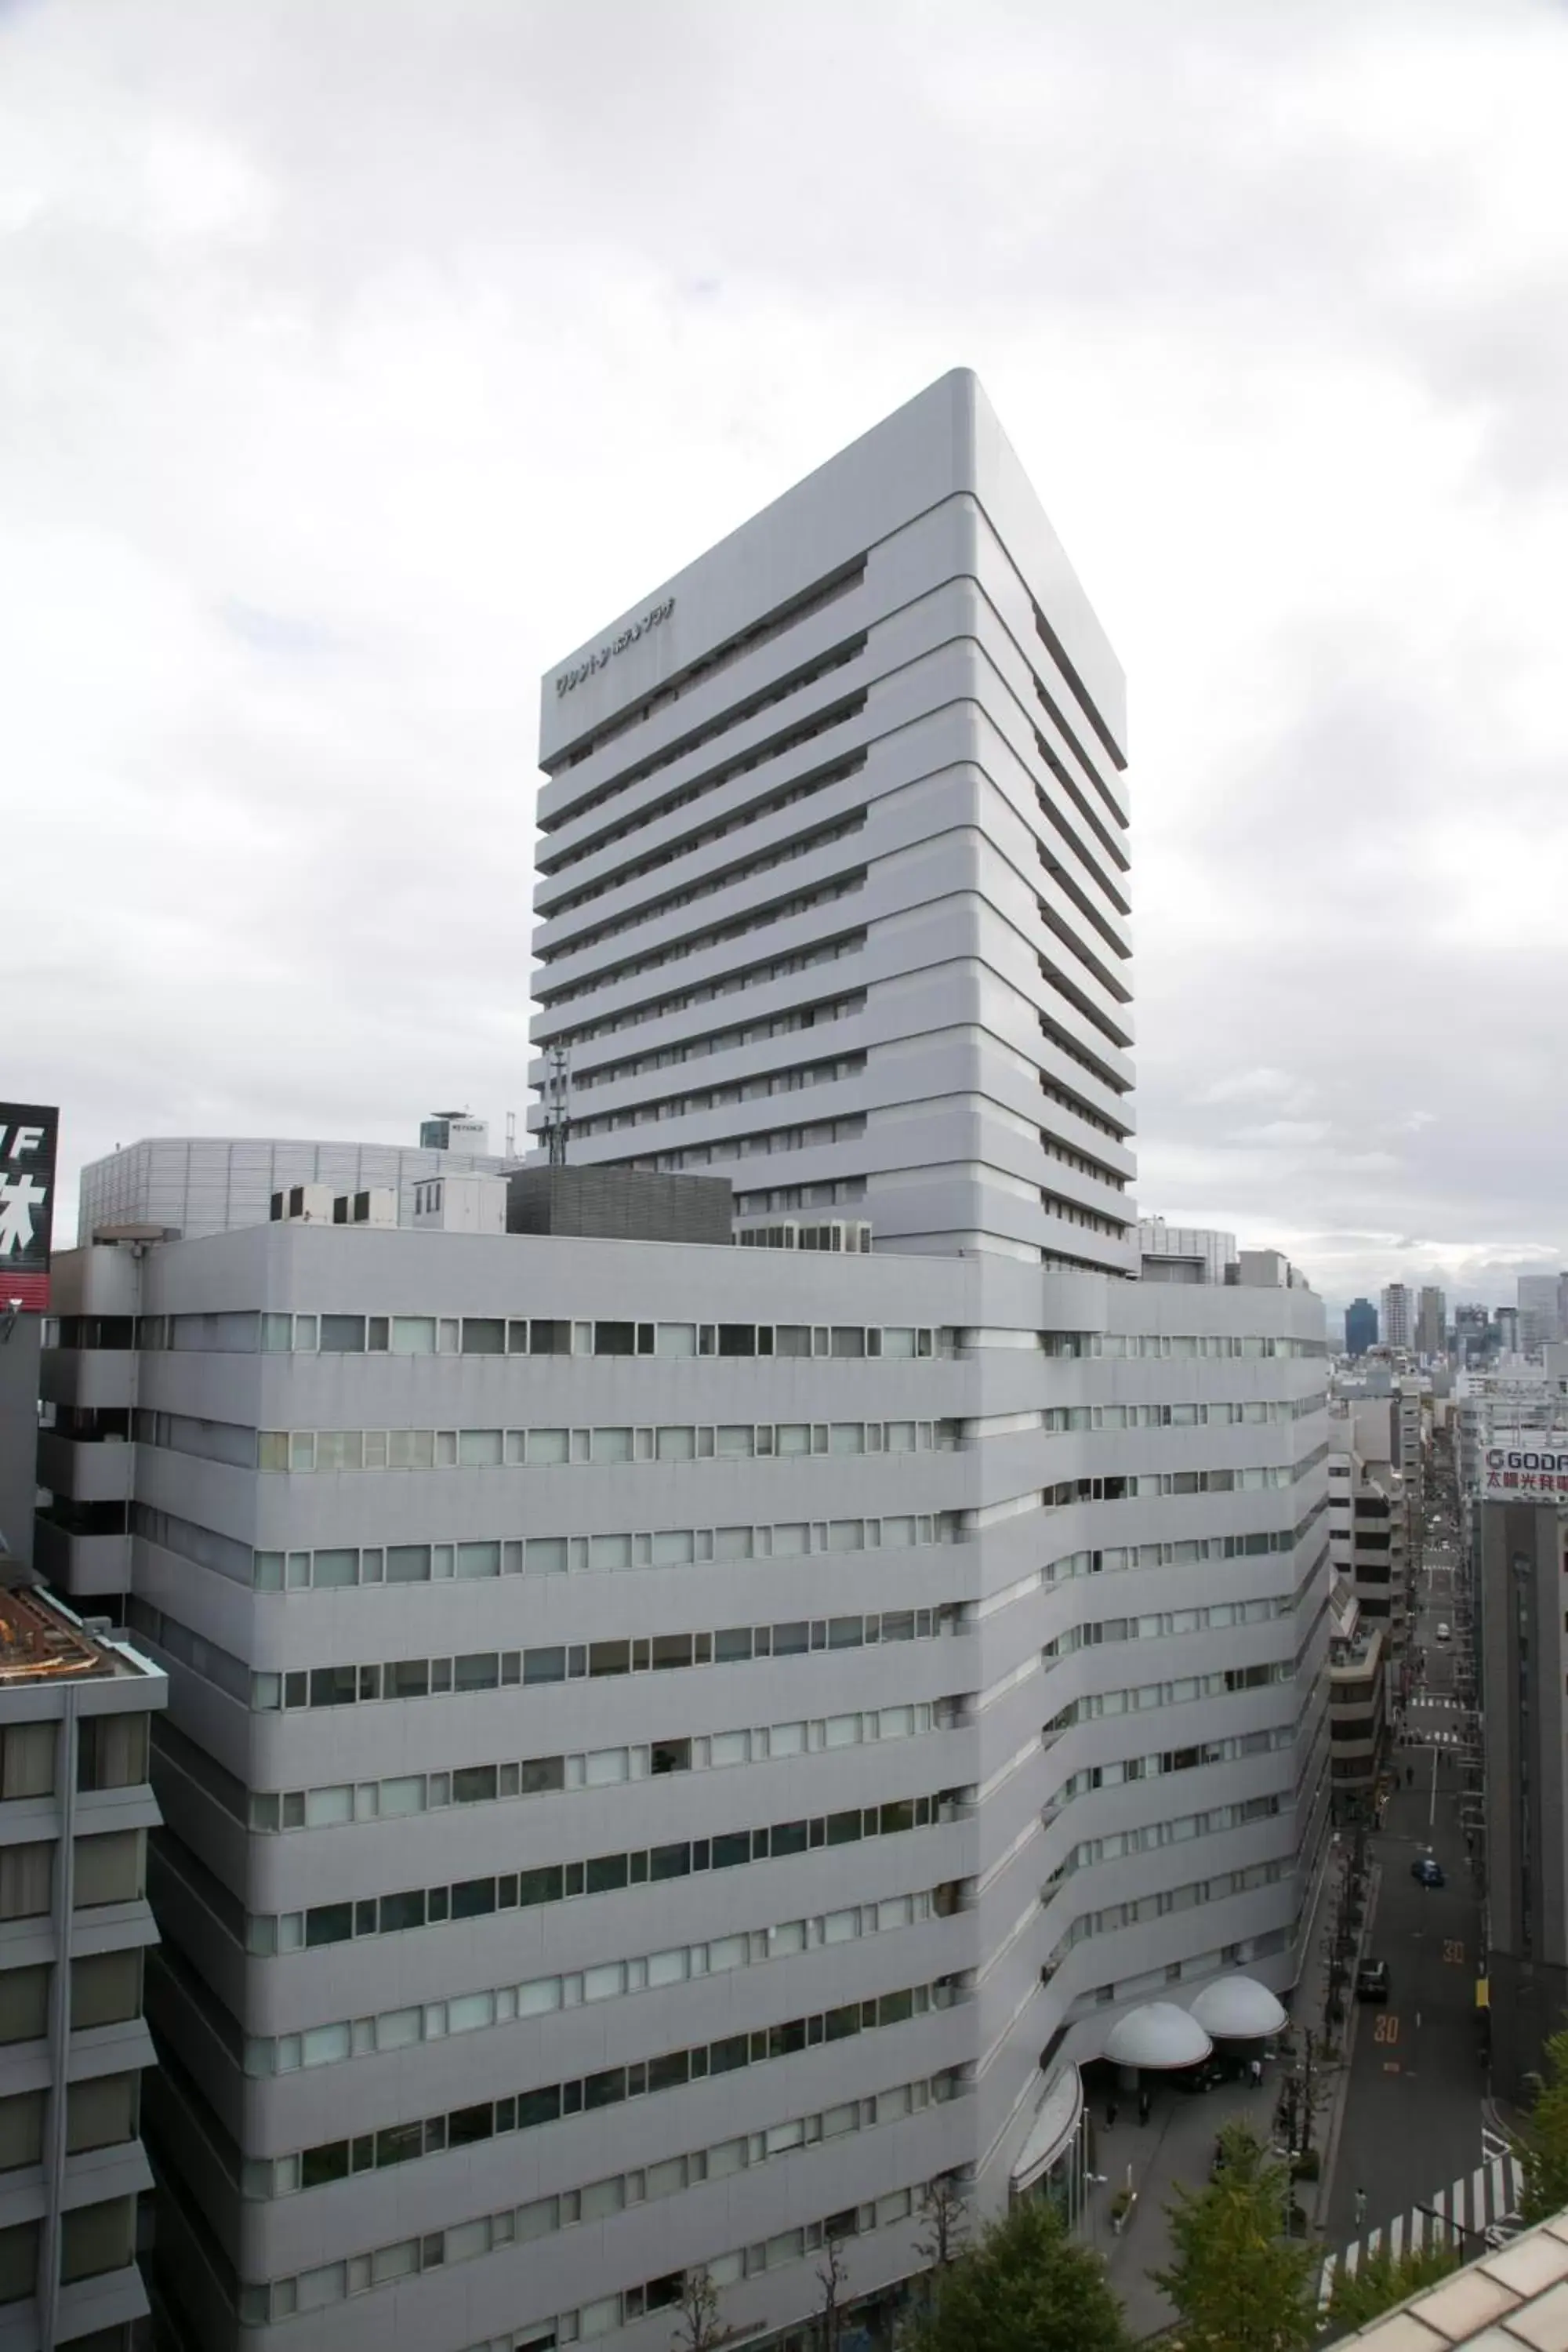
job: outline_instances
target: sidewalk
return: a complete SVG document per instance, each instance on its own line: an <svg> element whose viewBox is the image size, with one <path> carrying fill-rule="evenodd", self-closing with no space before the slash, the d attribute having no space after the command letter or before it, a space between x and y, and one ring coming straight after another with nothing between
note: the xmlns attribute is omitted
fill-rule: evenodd
<svg viewBox="0 0 1568 2352"><path fill-rule="evenodd" d="M1165 2210L1178 2182L1196 2190L1207 2183L1217 2135L1226 2124L1241 2121L1268 2144L1279 2094L1279 2067L1270 2063L1258 2088L1242 2081L1194 2095L1156 2084L1149 2125L1138 2124L1135 2097L1121 2099L1116 2126L1107 2128L1102 2106L1094 2111L1096 2168L1107 2179L1094 2189L1086 2237L1105 2257L1108 2279L1123 2304L1128 2331L1135 2337L1150 2336L1171 2324L1175 2315L1146 2273L1164 2266L1172 2255ZM1110 2200L1128 2179L1129 2167L1138 2200L1131 2220L1120 2236L1111 2231L1109 2217Z"/></svg>
<svg viewBox="0 0 1568 2352"><path fill-rule="evenodd" d="M1115 2126L1107 2127L1101 2104L1094 2111L1095 2171L1106 2179L1093 2189L1085 2236L1105 2257L1108 2279L1123 2304L1129 2333L1140 2339L1169 2327L1175 2314L1147 2274L1166 2265L1172 2252L1165 2210L1178 2183L1194 2190L1207 2183L1217 2136L1226 2123L1244 2122L1267 2147L1272 2142L1284 2066L1270 2060L1258 2088L1243 2081L1192 2095L1154 2083L1151 2123L1139 2126L1134 2097L1121 2097ZM1349 1865L1349 1841L1331 1848L1308 1933L1307 1958L1291 2004L1290 2041L1298 2048L1304 2029L1321 2031L1330 1964L1330 1942L1341 1879ZM1309 2238L1321 2243L1321 2219L1328 2210L1332 2160L1348 2086L1349 2032L1345 2032L1331 2105L1314 2118L1311 2139L1324 2158L1321 2182L1296 2184L1295 2198L1307 2215ZM1109 2218L1110 2201L1128 2179L1129 2166L1138 2204L1121 2235L1112 2231ZM1352 2030L1357 2011L1348 2003ZM1375 1905L1368 1906L1368 1931Z"/></svg>

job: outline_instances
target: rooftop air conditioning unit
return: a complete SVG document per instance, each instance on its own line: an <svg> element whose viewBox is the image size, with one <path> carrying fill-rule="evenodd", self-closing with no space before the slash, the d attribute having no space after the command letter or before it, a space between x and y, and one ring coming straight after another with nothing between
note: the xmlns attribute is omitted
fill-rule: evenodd
<svg viewBox="0 0 1568 2352"><path fill-rule="evenodd" d="M334 1199L331 1187L319 1183L306 1183L292 1186L272 1193L270 1202L270 1221L275 1222L310 1222L331 1223L334 1217Z"/></svg>

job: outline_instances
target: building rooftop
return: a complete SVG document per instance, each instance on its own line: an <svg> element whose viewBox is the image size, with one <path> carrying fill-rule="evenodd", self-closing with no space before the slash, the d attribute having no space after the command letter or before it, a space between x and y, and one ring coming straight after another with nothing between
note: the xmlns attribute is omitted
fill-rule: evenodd
<svg viewBox="0 0 1568 2352"><path fill-rule="evenodd" d="M1450 2275L1342 2342L1373 2347L1376 2352L1457 2352L1467 2346L1481 2352L1568 2352L1568 2215L1565 2211Z"/></svg>
<svg viewBox="0 0 1568 2352"><path fill-rule="evenodd" d="M68 1679L105 1678L135 1671L128 1655L120 1647L100 1640L71 1613L37 1591L0 1590L0 1688Z"/></svg>

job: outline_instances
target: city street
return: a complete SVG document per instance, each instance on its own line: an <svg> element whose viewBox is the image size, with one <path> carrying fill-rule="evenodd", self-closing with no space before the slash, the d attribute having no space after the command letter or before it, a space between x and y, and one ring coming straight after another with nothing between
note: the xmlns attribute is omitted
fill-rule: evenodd
<svg viewBox="0 0 1568 2352"><path fill-rule="evenodd" d="M1436 1626L1456 1620L1450 1551L1434 1551L1435 1566L1424 1572L1409 1654L1426 1651L1425 1685L1413 1674L1404 1746L1394 1751L1400 1784L1370 1845L1383 1874L1367 1952L1389 1962L1392 1987L1387 2006L1361 2005L1353 2034L1350 2087L1324 2239L1330 2247L1362 2234L1355 2217L1356 2191L1365 2190L1367 2227L1377 2227L1418 2206L1481 2161L1481 2102L1487 2083L1475 2040L1474 1986L1479 1966L1479 1908L1459 1823L1461 1710L1453 1700L1460 1643L1438 1644ZM1411 1863L1430 1850L1447 1876L1445 1888L1427 1890L1411 1877Z"/></svg>

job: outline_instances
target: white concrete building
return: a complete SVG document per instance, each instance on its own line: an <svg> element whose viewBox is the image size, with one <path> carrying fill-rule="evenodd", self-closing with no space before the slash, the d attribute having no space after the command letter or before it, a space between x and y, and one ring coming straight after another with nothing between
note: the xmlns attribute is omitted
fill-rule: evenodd
<svg viewBox="0 0 1568 2352"><path fill-rule="evenodd" d="M801 1248L453 1229L450 1186L390 1229L291 1223L58 1263L49 1561L70 1589L117 1592L173 1681L156 1896L169 1951L153 2016L168 2061L152 2120L166 2186L163 2274L202 2347L514 2352L601 2337L612 2352L666 2352L682 2277L706 2264L742 2332L799 2343L826 2237L842 2242L851 2302L909 2275L928 2184L953 2174L981 2212L1043 2186L1076 2218L1090 2188L1079 2067L1128 2008L1246 1969L1279 1990L1294 1982L1324 1845L1328 1799L1326 1351L1321 1304L1262 1252L1254 1281L1135 1279L1121 690L1114 661L972 378L949 377L645 603L545 681L538 1044L570 1045L573 1161L731 1177L740 1231ZM81 1528L69 1501L120 1482L122 1529Z"/></svg>
<svg viewBox="0 0 1568 2352"><path fill-rule="evenodd" d="M977 383L963 372L943 378L564 660L542 683L535 1039L541 1050L568 1049L574 1160L730 1173L743 1218L854 1208L885 1247L944 1253L973 1246L1054 1265L1133 1270L1131 1017L1123 681L1118 664Z"/></svg>
<svg viewBox="0 0 1568 2352"><path fill-rule="evenodd" d="M673 2278L708 2261L738 2325L805 2319L821 2230L843 2230L858 2295L909 2271L919 2189L956 2170L987 2209L1053 2166L1069 2208L1083 2189L1070 2062L1094 2056L1120 2010L1244 1965L1279 1989L1293 1981L1326 1802L1326 1573L1322 1309L1308 1293L1049 1275L992 1255L845 1258L580 1240L282 1224L150 1251L94 1250L56 1263L76 1328L142 1343L51 1353L47 1386L60 1406L132 1413L133 1444L55 1438L60 1484L132 1470L129 1540L56 1533L56 1572L78 1589L131 1576L130 1622L174 1683L157 1766L167 1824L153 1888L168 1953L149 2002L166 2063L148 2117L167 2195L160 2244L202 2346L508 2345L601 2332L663 2348Z"/></svg>

